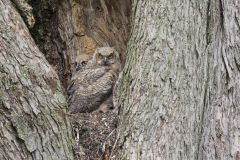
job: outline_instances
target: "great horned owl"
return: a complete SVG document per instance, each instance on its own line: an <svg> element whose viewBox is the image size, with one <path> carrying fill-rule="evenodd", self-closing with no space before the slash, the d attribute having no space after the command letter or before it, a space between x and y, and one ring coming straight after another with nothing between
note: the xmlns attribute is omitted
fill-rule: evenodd
<svg viewBox="0 0 240 160"><path fill-rule="evenodd" d="M112 99L112 93L114 84L121 69L121 65L119 55L115 49L111 47L102 47L96 49L94 54L92 60L87 63L87 65L77 72L73 77L71 81L71 84L68 90L69 100L68 98L69 105L69 109L70 113L78 113L91 112L96 110L100 108L113 108Z"/></svg>

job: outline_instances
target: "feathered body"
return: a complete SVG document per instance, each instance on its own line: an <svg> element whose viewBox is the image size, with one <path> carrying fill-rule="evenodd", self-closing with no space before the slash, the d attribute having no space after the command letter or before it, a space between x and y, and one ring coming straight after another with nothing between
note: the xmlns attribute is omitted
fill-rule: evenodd
<svg viewBox="0 0 240 160"><path fill-rule="evenodd" d="M93 56L92 60L87 63L87 65L77 72L73 77L71 81L71 84L68 90L69 100L68 98L69 104L69 109L70 113L77 113L90 112L94 111L98 109L102 106L111 108L113 104L112 103L112 93L114 85L121 67L119 55L114 48L110 47L100 47L102 48L97 48Z"/></svg>

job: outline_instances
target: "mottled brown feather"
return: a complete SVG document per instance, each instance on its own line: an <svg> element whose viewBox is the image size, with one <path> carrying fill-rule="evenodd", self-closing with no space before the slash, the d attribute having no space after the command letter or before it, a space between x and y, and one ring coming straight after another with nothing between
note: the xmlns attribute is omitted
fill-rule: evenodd
<svg viewBox="0 0 240 160"><path fill-rule="evenodd" d="M98 48L92 59L87 65L87 66L75 74L72 78L71 83L69 87L67 92L69 96L68 100L69 106L69 113L76 113L80 112L82 113L87 112L91 112L98 109L103 103L107 103L107 105L112 105L112 91L119 71L121 67L120 68L119 56L117 52L115 52L117 58L114 63L106 66L102 66L96 63L100 60L96 58L96 53L100 53L99 52ZM100 49L101 52L106 51L103 55L108 55L107 51L112 53L113 49L110 47L105 47Z"/></svg>

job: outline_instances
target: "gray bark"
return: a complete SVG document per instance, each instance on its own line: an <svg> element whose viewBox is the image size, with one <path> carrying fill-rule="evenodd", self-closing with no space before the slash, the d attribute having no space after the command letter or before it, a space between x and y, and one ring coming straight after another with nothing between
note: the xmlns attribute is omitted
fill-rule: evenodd
<svg viewBox="0 0 240 160"><path fill-rule="evenodd" d="M66 117L66 101L63 95L59 80L57 75L39 50L31 37L27 28L20 16L9 0L0 0L0 127L0 159L3 160L38 159L42 159L46 160L51 159L73 159L71 133L69 122Z"/></svg>
<svg viewBox="0 0 240 160"><path fill-rule="evenodd" d="M119 94L120 115L119 130L119 150L118 159L127 159L131 160L138 159L162 159L166 160L187 159L209 159L236 160L240 159L240 57L239 53L240 47L240 4L238 0L221 0L217 1L209 0L187 0L176 1L156 0L152 1L138 0L134 0L132 12L132 31L128 46L126 65L123 71L123 76L120 81L121 83Z"/></svg>

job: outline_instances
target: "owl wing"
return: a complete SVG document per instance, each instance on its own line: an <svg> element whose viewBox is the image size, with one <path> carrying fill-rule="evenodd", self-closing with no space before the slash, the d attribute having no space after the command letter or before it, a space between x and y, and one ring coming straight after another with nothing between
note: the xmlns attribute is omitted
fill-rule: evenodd
<svg viewBox="0 0 240 160"><path fill-rule="evenodd" d="M99 106L105 99L111 95L114 82L114 75L110 72L106 72L105 70L105 74L99 74L99 72L90 71L87 73L91 73L91 75L83 73L85 74L82 75L86 75L86 79L83 79L79 81L75 81L71 88L72 92L72 96L69 97L69 110L71 113L84 112L90 112L96 110Z"/></svg>
<svg viewBox="0 0 240 160"><path fill-rule="evenodd" d="M79 72L78 72L72 77L71 82L67 90L67 92L68 96L74 95L73 94L79 86L87 86L91 84L99 78L103 76L108 70L108 68L104 67L100 67L102 68L87 68Z"/></svg>

